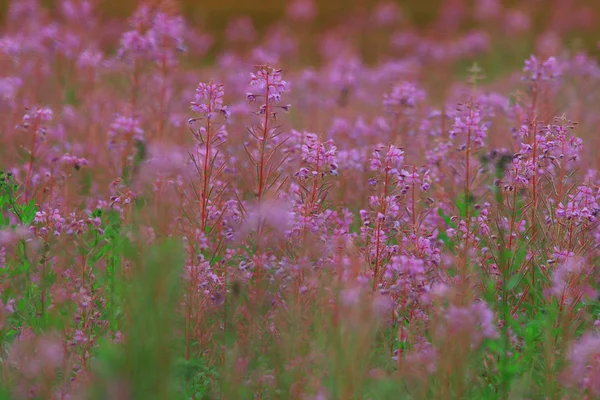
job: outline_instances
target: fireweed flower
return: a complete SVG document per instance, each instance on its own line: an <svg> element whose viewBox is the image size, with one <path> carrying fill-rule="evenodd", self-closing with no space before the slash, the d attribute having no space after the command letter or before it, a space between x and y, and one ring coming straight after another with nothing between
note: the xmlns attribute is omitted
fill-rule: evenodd
<svg viewBox="0 0 600 400"><path fill-rule="evenodd" d="M103 60L103 53L99 51L90 48L81 52L78 57L76 63L77 67L83 70L88 69L93 70L99 67Z"/></svg>
<svg viewBox="0 0 600 400"><path fill-rule="evenodd" d="M418 174L415 170L410 172L404 169L400 171L400 176L402 177L403 181L406 185L419 184L420 184L420 179Z"/></svg>
<svg viewBox="0 0 600 400"><path fill-rule="evenodd" d="M64 155L63 155L60 160L64 165L67 165L78 170L82 167L88 165L88 161L84 158L80 158L69 154L68 153Z"/></svg>
<svg viewBox="0 0 600 400"><path fill-rule="evenodd" d="M385 1L377 4L371 16L371 19L376 26L383 27L388 27L392 26L402 19L402 12L400 8L396 2L390 1Z"/></svg>
<svg viewBox="0 0 600 400"><path fill-rule="evenodd" d="M258 89L259 93L257 94L248 94L247 97L250 102L260 96L262 97L264 92L268 92L268 101L277 104L281 99L282 94L287 91L287 87L288 85L286 81L282 79L281 74L282 71L273 68L268 64L263 66L259 66L256 72L251 74L250 86Z"/></svg>
<svg viewBox="0 0 600 400"><path fill-rule="evenodd" d="M317 8L314 0L293 0L288 2L288 5L286 9L286 13L288 17L292 20L303 22L309 22L313 20L316 16L317 12Z"/></svg>
<svg viewBox="0 0 600 400"><path fill-rule="evenodd" d="M457 114L454 119L454 125L450 133L450 138L454 139L458 137L468 138L471 142L472 149L482 148L486 137L486 133L488 129L488 125L482 122L483 116L482 110L479 104L475 103L476 104L458 105Z"/></svg>
<svg viewBox="0 0 600 400"><path fill-rule="evenodd" d="M426 343L417 347L406 355L404 361L410 365L414 366L410 373L422 379L428 375L436 373L439 356L439 351L428 343ZM397 360L398 356L394 356L393 359Z"/></svg>
<svg viewBox="0 0 600 400"><path fill-rule="evenodd" d="M32 332L27 330L22 332L10 348L7 361L9 365L18 368L26 379L34 379L46 375L50 372L53 377L54 369L60 366L65 355L63 345L59 336L53 335L36 336Z"/></svg>
<svg viewBox="0 0 600 400"><path fill-rule="evenodd" d="M127 144L133 139L143 141L144 139L144 132L140 125L140 121L136 118L121 115L117 115L110 127L109 134L109 148L119 148Z"/></svg>
<svg viewBox="0 0 600 400"><path fill-rule="evenodd" d="M497 18L502 15L502 3L498 0L477 0L474 7L474 14L477 19L483 22L489 21L493 19Z"/></svg>
<svg viewBox="0 0 600 400"><path fill-rule="evenodd" d="M157 51L164 53L174 50L179 51L183 51L185 50L183 38L185 28L184 19L180 16L172 16L162 12L157 12L153 19L151 32L157 47Z"/></svg>
<svg viewBox="0 0 600 400"><path fill-rule="evenodd" d="M548 291L549 295L556 298L561 305L570 305L577 301L581 301L583 297L589 298L593 298L596 294L595 290L587 283L591 271L590 267L584 258L572 256L569 256L556 268L552 276L552 286Z"/></svg>
<svg viewBox="0 0 600 400"><path fill-rule="evenodd" d="M17 127L17 128L29 134L32 134L34 138L31 148L28 149L32 156L31 161L41 151L45 144L47 139L47 133L48 123L53 120L54 115L52 110L47 107L29 109L23 116L21 122ZM28 187L30 178L36 178L32 176L34 164L30 162L28 169L25 185Z"/></svg>
<svg viewBox="0 0 600 400"><path fill-rule="evenodd" d="M143 59L147 59L152 60L160 64L164 67L169 66L173 66L176 62L176 54L185 50L183 39L185 25L183 19L179 16L171 16L162 12L154 12L146 5L141 5L129 22L133 29L124 33L121 37L120 46L117 52L119 58L129 61Z"/></svg>
<svg viewBox="0 0 600 400"><path fill-rule="evenodd" d="M533 55L525 62L524 72L525 74L522 79L531 82L543 82L553 80L561 75L560 66L555 57L551 57L543 62Z"/></svg>
<svg viewBox="0 0 600 400"><path fill-rule="evenodd" d="M30 110L23 116L22 123L18 126L24 129L28 129L29 127L34 125L38 127L38 129L43 129L39 126L44 122L48 122L52 121L53 117L53 110L47 107L37 108L37 109ZM35 132L39 134L41 132Z"/></svg>
<svg viewBox="0 0 600 400"><path fill-rule="evenodd" d="M459 307L452 305L448 310L446 316L446 326L444 330L444 335L469 335L472 347L478 347L485 338L493 339L498 337L497 327L494 321L494 315L486 303L482 301L477 301L467 307Z"/></svg>
<svg viewBox="0 0 600 400"><path fill-rule="evenodd" d="M571 344L568 355L569 366L563 374L562 379L563 383L569 386L574 387L587 392L596 397L600 396L600 335L596 332L587 332L578 340Z"/></svg>
<svg viewBox="0 0 600 400"><path fill-rule="evenodd" d="M574 220L578 222L595 222L597 219L596 214L600 207L597 201L597 193L594 192L593 189L585 185L581 185L576 189L575 194L569 194L569 200L566 205L560 202L556 210L556 217L563 220Z"/></svg>
<svg viewBox="0 0 600 400"><path fill-rule="evenodd" d="M365 67L359 58L352 56L339 56L341 57L333 58L327 69L327 81L331 86L331 87L338 92L337 104L340 106L345 106L349 101L351 96L355 95L359 85L359 79L363 74ZM327 53L332 54L328 50Z"/></svg>
<svg viewBox="0 0 600 400"><path fill-rule="evenodd" d="M505 31L510 34L515 35L528 31L531 27L532 24L530 16L520 10L514 9L512 10L508 10L505 12L504 19L503 23Z"/></svg>
<svg viewBox="0 0 600 400"><path fill-rule="evenodd" d="M337 148L332 140L322 143L316 134L311 133L307 133L305 137L305 142L301 148L301 156L303 161L310 166L314 174L321 174L327 172L333 175L337 175L337 171L338 167L336 153L337 155Z"/></svg>
<svg viewBox="0 0 600 400"><path fill-rule="evenodd" d="M390 93L384 95L383 105L387 112L395 114L409 114L420 103L425 99L425 92L412 82L406 82L395 85Z"/></svg>
<svg viewBox="0 0 600 400"><path fill-rule="evenodd" d="M200 82L198 85L196 90L195 101L190 103L192 111L203 114L206 119L211 119L214 113L222 113L227 119L230 115L230 113L227 108L227 107L223 105L224 89L223 85L211 82L207 83Z"/></svg>
<svg viewBox="0 0 600 400"><path fill-rule="evenodd" d="M454 45L454 51L456 54L456 58L463 57L467 57L472 56L483 53L490 48L490 36L485 32L477 30L469 32L459 39Z"/></svg>
<svg viewBox="0 0 600 400"><path fill-rule="evenodd" d="M93 19L93 2L88 0L80 1L76 1L66 0L61 2L60 7L62 15L67 19L71 21L77 22L82 20L87 22Z"/></svg>
<svg viewBox="0 0 600 400"><path fill-rule="evenodd" d="M383 148L376 149L372 152L372 156L370 160L370 170L380 173L390 173L393 175L398 175L399 173L398 169L402 167L404 159L404 151L391 144L387 150L384 157L382 157L382 152Z"/></svg>
<svg viewBox="0 0 600 400"><path fill-rule="evenodd" d="M0 78L0 98L8 101L12 101L16 96L23 83L21 79L17 77L7 77L5 78Z"/></svg>
<svg viewBox="0 0 600 400"><path fill-rule="evenodd" d="M145 58L143 57L151 58L156 45L152 36L147 33L143 33L136 31L128 31L130 32L125 32L121 38L121 45L117 53L119 58L125 58L129 55L136 57Z"/></svg>

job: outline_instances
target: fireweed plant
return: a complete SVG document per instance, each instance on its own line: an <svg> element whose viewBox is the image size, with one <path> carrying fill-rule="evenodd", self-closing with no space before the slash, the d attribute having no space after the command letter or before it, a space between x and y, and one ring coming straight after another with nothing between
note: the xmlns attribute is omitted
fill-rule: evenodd
<svg viewBox="0 0 600 400"><path fill-rule="evenodd" d="M600 166L597 156L600 90L600 67L593 54L569 48L563 41L594 26L593 10L560 0L545 2L526 1L512 9L494 0L477 0L471 8L446 0L429 29L415 28L408 13L391 1L349 12L321 28L314 0L290 0L283 19L260 31L249 17L236 17L216 36L190 25L173 2L147 2L122 24L103 21L93 0L62 0L52 12L33 0L12 1L0 39L0 399L67 399L592 399L600 397L600 308L598 302L600 247Z"/></svg>

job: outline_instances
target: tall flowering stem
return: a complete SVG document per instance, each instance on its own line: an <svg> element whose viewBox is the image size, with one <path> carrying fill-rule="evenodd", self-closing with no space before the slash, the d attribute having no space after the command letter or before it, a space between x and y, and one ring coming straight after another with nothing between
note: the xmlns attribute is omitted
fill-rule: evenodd
<svg viewBox="0 0 600 400"><path fill-rule="evenodd" d="M52 110L48 108L42 108L33 112L26 113L20 126L21 129L32 132L32 139L29 151L29 158L26 176L24 185L25 191L25 203L29 200L32 195L31 184L34 164L41 145L45 141L46 133L44 123L52 120L53 116Z"/></svg>
<svg viewBox="0 0 600 400"><path fill-rule="evenodd" d="M276 151L279 146L269 149L269 141L271 141L282 133L275 127L271 127L270 122L275 121L277 116L277 108L289 111L289 106L280 106L281 94L287 90L287 82L281 79L281 71L273 68L268 63L264 65L258 66L256 72L251 74L251 78L250 85L257 88L258 93L248 93L247 98L249 102L253 103L260 99L265 102L258 109L257 113L261 118L261 123L257 130L251 129L251 134L259 143L258 159L252 156L250 157L257 170L257 180L256 195L259 202L264 198L266 193L272 185L269 184L270 179L276 170L271 162Z"/></svg>
<svg viewBox="0 0 600 400"><path fill-rule="evenodd" d="M521 131L531 138L527 142L531 147L529 149L532 154L532 162L531 191L532 195L531 214L531 225L532 239L536 239L537 231L536 216L538 201L538 183L537 179L538 171L538 139L542 139L538 131L538 119L537 110L540 99L540 92L545 88L547 83L554 80L560 76L560 72L557 61L554 57L550 57L546 61L542 62L532 55L525 63L522 80L528 82L531 95L531 102L528 113L528 123L522 126ZM535 285L535 267L532 266L531 271L532 284Z"/></svg>
<svg viewBox="0 0 600 400"><path fill-rule="evenodd" d="M401 122L404 117L406 119L412 116L419 105L424 101L426 96L424 91L418 87L416 83L410 82L403 82L393 86L391 92L384 95L383 100L383 105L386 112L392 116L392 127L390 131L390 135L389 140L393 142L401 138L403 143L405 129L402 129Z"/></svg>
<svg viewBox="0 0 600 400"><path fill-rule="evenodd" d="M450 138L454 139L460 136L464 137L465 142L460 148L465 151L465 180L464 189L465 219L467 233L469 232L470 220L470 182L471 178L470 173L470 160L473 152L483 147L488 126L482 123L483 116L481 107L471 98L466 105L459 105L455 119L454 126L450 134ZM466 236L468 241L469 235Z"/></svg>
<svg viewBox="0 0 600 400"><path fill-rule="evenodd" d="M190 158L201 178L201 190L193 190L199 198L200 208L200 227L195 229L194 234L196 245L189 247L189 253L190 265L187 271L188 286L185 315L186 321L186 359L189 359L191 350L191 336L196 329L192 321L202 308L196 291L207 273L216 280L216 275L210 271L210 262L204 259L204 254L195 255L195 246L205 251L209 246L207 234L212 233L217 221L210 227L211 216L218 221L219 217L215 218L216 200L220 198L223 192L219 191L215 194L213 180L220 175L227 164L227 160L222 160L217 164L220 157L218 147L224 143L226 138L225 124L230 114L227 108L223 103L224 91L223 85L211 81L207 83L200 82L197 87L194 101L190 103L192 111L200 116L188 120L191 131L197 141L197 148L195 152L189 152ZM220 243L214 250L213 256L218 253L220 248Z"/></svg>
<svg viewBox="0 0 600 400"><path fill-rule="evenodd" d="M264 101L255 113L259 118L260 122L258 126L249 128L249 131L257 146L254 150L243 144L248 156L256 171L256 182L255 193L257 202L262 203L270 190L274 189L276 193L284 182L280 182L281 173L280 168L286 159L285 155L281 157L276 156L286 140L281 138L282 130L277 126L272 126L272 122L276 121L280 110L289 111L290 105L279 105L282 94L287 90L287 82L282 79L280 70L274 68L268 64L256 66L256 71L251 74L250 87L256 88L256 92L247 93L247 99L251 104L260 101ZM256 253L260 252L260 243L263 235L264 219L259 218L256 230ZM262 267L262 260L256 264L256 277L260 282Z"/></svg>
<svg viewBox="0 0 600 400"><path fill-rule="evenodd" d="M201 127L191 130L194 136L203 148L204 153L201 170L202 172L201 215L200 226L203 233L207 227L207 223L209 214L209 198L211 190L210 184L211 176L213 173L216 157L213 149L223 143L223 135L218 135L214 127L220 123L215 121L217 115L221 115L224 119L228 118L230 114L226 106L223 105L224 90L222 84L217 84L212 81L208 83L200 82L196 90L195 101L191 103L191 107L194 112L201 114L200 117L190 119L188 123L192 124L198 121L202 122ZM195 164L197 160L193 158Z"/></svg>
<svg viewBox="0 0 600 400"><path fill-rule="evenodd" d="M303 166L294 174L294 178L298 181L302 189L300 193L302 199L303 209L303 237L306 242L309 224L311 219L322 211L325 199L331 186L331 182L325 180L326 175L338 176L338 167L336 155L337 149L332 140L323 143L316 134L310 133L304 133L301 139L303 143L301 146L301 159Z"/></svg>
<svg viewBox="0 0 600 400"><path fill-rule="evenodd" d="M378 194L369 198L369 203L374 215L370 216L368 211L364 210L360 212L363 224L361 231L366 235L367 245L367 257L373 269L373 288L374 292L379 286L381 272L392 251L387 244L387 238L386 231L398 223L401 208L399 202L399 197L395 191L398 187L402 188L399 194L405 195L407 191L404 187L406 183L406 178L409 174L404 170L400 170L404 160L404 151L390 144L383 156L382 149L378 149L373 152L370 164L371 171L377 172L377 177L370 179L368 183L372 186L381 188ZM376 222L375 227L369 238L367 232L373 218Z"/></svg>
<svg viewBox="0 0 600 400"><path fill-rule="evenodd" d="M142 3L130 20L130 30L121 35L118 57L129 64L131 71L130 79L131 85L129 103L129 112L131 116L136 112L139 105L141 84L146 65L152 66L160 83L158 97L158 110L159 122L156 131L157 138L162 138L167 116L169 73L178 64L177 55L185 50L183 36L185 26L183 19L179 16L173 16Z"/></svg>

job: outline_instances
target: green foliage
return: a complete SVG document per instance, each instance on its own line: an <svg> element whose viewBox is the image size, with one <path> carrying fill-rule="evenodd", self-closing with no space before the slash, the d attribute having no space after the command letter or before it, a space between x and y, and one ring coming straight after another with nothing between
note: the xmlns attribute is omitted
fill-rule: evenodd
<svg viewBox="0 0 600 400"><path fill-rule="evenodd" d="M137 249L130 243L125 245L124 252L133 258L135 268L139 270L139 279L128 283L122 305L126 316L122 329L126 339L122 344L104 344L97 357L95 367L100 378L90 398L103 399L109 396L111 386L121 383L125 394L135 399L168 399L181 398L177 394L175 382L175 365L173 327L175 321L173 312L180 295L180 277L183 265L183 249L180 243L173 241L167 241L146 249Z"/></svg>
<svg viewBox="0 0 600 400"><path fill-rule="evenodd" d="M19 191L19 186L15 182L11 173L9 172L0 172L0 228L7 227L15 228L16 224L11 226L10 222L9 214L11 214L17 218L21 224L25 226L29 225L34 221L35 215L38 209L33 199L26 203L20 203L19 200L20 196Z"/></svg>
<svg viewBox="0 0 600 400"><path fill-rule="evenodd" d="M454 241L451 240L448 235L445 231L441 231L438 235L438 238L443 241L444 245L449 249L454 252L455 245ZM438 213L444 220L446 225L456 230L457 226L454 222L452 222L450 217L446 215L445 215L444 211L440 208L438 209Z"/></svg>

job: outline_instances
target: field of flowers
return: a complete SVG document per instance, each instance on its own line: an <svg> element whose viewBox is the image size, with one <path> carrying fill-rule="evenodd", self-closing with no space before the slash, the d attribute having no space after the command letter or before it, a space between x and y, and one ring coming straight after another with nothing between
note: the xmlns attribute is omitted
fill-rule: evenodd
<svg viewBox="0 0 600 400"><path fill-rule="evenodd" d="M425 29L414 24L395 2L384 2L321 27L314 24L317 10L311 0L289 0L285 18L258 31L249 17L233 17L222 32L210 32L186 21L175 2L142 2L128 21L110 22L98 17L101 4L90 0L57 0L55 9L45 9L35 0L12 0L0 38L0 399L341 399L600 399L600 214L600 69L596 50L577 38L593 34L595 11L578 0L524 0L510 8L496 0L444 1L434 22Z"/></svg>

